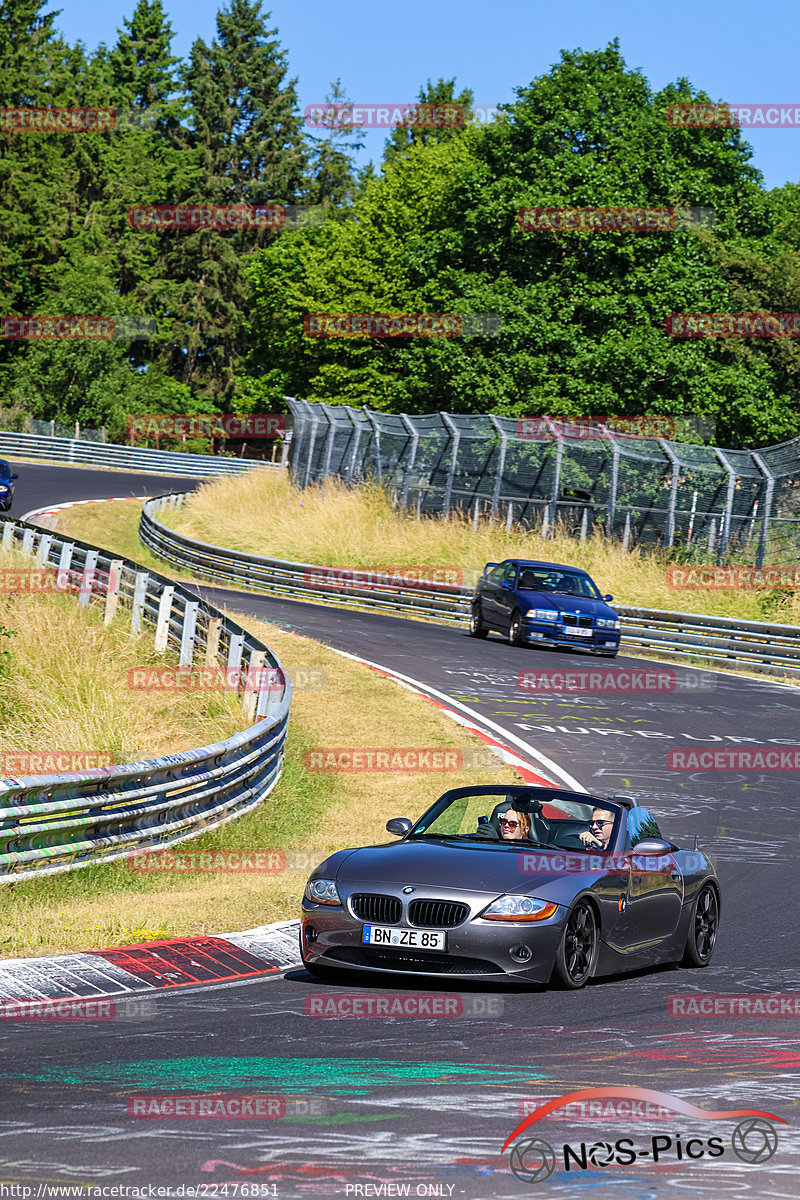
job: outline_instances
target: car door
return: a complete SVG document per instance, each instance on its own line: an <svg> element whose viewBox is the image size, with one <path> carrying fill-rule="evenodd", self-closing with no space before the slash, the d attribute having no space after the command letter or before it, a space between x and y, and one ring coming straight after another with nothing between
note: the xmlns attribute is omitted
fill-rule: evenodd
<svg viewBox="0 0 800 1200"><path fill-rule="evenodd" d="M517 606L516 584L517 572L517 566L513 563L503 564L503 574L496 598L498 614L498 628L503 632L507 633L510 627L512 613Z"/></svg>
<svg viewBox="0 0 800 1200"><path fill-rule="evenodd" d="M484 623L496 629L502 628L501 622L499 597L502 592L501 586L506 564L500 564L489 571L481 582L479 591L481 610L481 616Z"/></svg>
<svg viewBox="0 0 800 1200"><path fill-rule="evenodd" d="M621 932L629 949L652 947L655 954L661 944L671 938L679 922L683 901L683 876L675 856L669 853L652 856L637 855L628 850L623 857L630 862L625 914Z"/></svg>

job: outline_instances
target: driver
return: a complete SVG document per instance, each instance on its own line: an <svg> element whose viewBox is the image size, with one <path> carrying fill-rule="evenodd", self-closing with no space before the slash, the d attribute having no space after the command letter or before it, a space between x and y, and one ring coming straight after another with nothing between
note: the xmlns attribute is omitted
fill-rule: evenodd
<svg viewBox="0 0 800 1200"><path fill-rule="evenodd" d="M603 849L607 849L610 841L614 823L614 813L596 806L593 811L589 830L585 830L578 834L581 841L585 846Z"/></svg>

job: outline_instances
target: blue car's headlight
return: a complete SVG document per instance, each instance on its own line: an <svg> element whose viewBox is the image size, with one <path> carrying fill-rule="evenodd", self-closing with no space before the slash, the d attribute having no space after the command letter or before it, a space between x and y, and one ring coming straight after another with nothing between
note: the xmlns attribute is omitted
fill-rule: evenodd
<svg viewBox="0 0 800 1200"><path fill-rule="evenodd" d="M620 619L615 619L597 618L596 623L597 627L605 628L620 629Z"/></svg>
<svg viewBox="0 0 800 1200"><path fill-rule="evenodd" d="M557 613L551 609L537 609L529 609L526 615L528 619L542 621L552 623L556 623L557 619Z"/></svg>
<svg viewBox="0 0 800 1200"><path fill-rule="evenodd" d="M305 891L305 898L313 903L337 906L341 906L342 902L334 880L319 878L308 880Z"/></svg>
<svg viewBox="0 0 800 1200"><path fill-rule="evenodd" d="M10 491L10 484L6 484L0 481L0 493L6 493Z"/></svg>

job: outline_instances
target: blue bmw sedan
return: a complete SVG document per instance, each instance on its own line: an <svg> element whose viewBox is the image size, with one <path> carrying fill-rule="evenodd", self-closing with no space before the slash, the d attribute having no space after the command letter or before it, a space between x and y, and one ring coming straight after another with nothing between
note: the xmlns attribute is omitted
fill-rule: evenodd
<svg viewBox="0 0 800 1200"><path fill-rule="evenodd" d="M609 604L613 595L603 597L587 572L574 567L537 561L510 559L500 563L487 563L472 600L470 636L484 638L492 631L505 634L512 645L529 644L577 648L601 656L616 657L620 640L620 618Z"/></svg>
<svg viewBox="0 0 800 1200"><path fill-rule="evenodd" d="M13 499L15 487L15 482L18 477L17 473L12 472L9 463L0 459L0 510L7 511L10 509Z"/></svg>

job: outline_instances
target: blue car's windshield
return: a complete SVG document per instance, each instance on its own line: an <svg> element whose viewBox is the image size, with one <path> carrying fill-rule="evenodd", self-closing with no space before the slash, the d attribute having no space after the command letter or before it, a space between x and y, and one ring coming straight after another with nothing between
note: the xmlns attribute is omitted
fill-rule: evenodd
<svg viewBox="0 0 800 1200"><path fill-rule="evenodd" d="M523 567L520 571L518 581L518 590L571 595L594 599L603 598L589 576L562 570L527 568Z"/></svg>
<svg viewBox="0 0 800 1200"><path fill-rule="evenodd" d="M11 471L10 464L0 459L0 479L8 480L10 479Z"/></svg>

